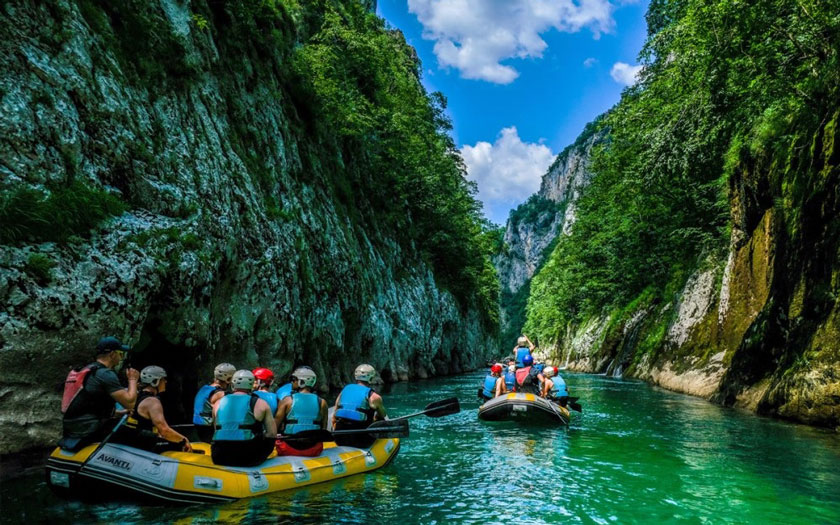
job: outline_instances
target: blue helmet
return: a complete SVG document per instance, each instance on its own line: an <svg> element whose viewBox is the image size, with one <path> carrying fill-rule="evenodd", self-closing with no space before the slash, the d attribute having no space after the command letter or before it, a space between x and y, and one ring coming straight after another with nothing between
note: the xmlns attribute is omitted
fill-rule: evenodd
<svg viewBox="0 0 840 525"><path fill-rule="evenodd" d="M529 354L522 359L522 362L525 367L533 365L534 361L534 360L533 356Z"/></svg>

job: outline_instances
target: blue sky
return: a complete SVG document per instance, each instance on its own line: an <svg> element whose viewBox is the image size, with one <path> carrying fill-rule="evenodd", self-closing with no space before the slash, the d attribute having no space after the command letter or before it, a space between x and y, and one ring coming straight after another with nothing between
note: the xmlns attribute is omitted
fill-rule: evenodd
<svg viewBox="0 0 840 525"><path fill-rule="evenodd" d="M423 64L423 82L428 90L445 93L454 125L454 136L467 164L470 179L477 181L486 216L498 224L505 224L509 211L539 189L539 181L556 155L579 135L585 124L617 102L624 87L633 80L638 55L646 35L644 16L649 0L578 0L576 4L569 0L379 0L377 13L403 32L408 42L414 46Z"/></svg>

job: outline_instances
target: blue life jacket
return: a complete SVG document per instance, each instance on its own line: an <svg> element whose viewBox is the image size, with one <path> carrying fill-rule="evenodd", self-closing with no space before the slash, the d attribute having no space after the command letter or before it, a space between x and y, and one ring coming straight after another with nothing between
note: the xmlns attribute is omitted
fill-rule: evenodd
<svg viewBox="0 0 840 525"><path fill-rule="evenodd" d="M260 398L252 394L248 395L233 394L224 396L219 402L215 424L216 430L213 437L214 441L220 440L225 441L248 441L261 436L263 427L261 422L256 420L254 414L254 407Z"/></svg>
<svg viewBox="0 0 840 525"><path fill-rule="evenodd" d="M278 405L278 397L274 393L263 391L256 391L253 393L268 403L272 415L276 414Z"/></svg>
<svg viewBox="0 0 840 525"><path fill-rule="evenodd" d="M495 391L496 383L498 378L493 376L492 374L488 374L484 379L482 395L487 398L491 398L495 397Z"/></svg>
<svg viewBox="0 0 840 525"><path fill-rule="evenodd" d="M287 383L282 386L278 388L276 392L275 392L278 403L288 396L292 395L292 383Z"/></svg>
<svg viewBox="0 0 840 525"><path fill-rule="evenodd" d="M539 373L541 374L543 371L546 365L543 363L533 364L535 370Z"/></svg>
<svg viewBox="0 0 840 525"><path fill-rule="evenodd" d="M372 421L374 410L370 408L369 401L370 396L373 392L371 388L360 384L351 384L344 387L340 395L340 402L335 413L335 417L352 421Z"/></svg>
<svg viewBox="0 0 840 525"><path fill-rule="evenodd" d="M552 388L549 392L549 395L556 398L567 397L569 396L569 394L564 380L558 375L550 379L553 383Z"/></svg>
<svg viewBox="0 0 840 525"><path fill-rule="evenodd" d="M513 392L515 385L515 372L507 371L504 376L505 384L506 388L508 392Z"/></svg>
<svg viewBox="0 0 840 525"><path fill-rule="evenodd" d="M285 423L283 433L287 435L293 435L304 431L313 430L317 430L321 428L319 419L320 405L320 398L316 394L299 392L292 395L292 405L290 410L285 419Z"/></svg>
<svg viewBox="0 0 840 525"><path fill-rule="evenodd" d="M523 359L528 355L530 355L530 349L527 347L518 347L516 351L516 365L515 363L516 368L520 368L524 367Z"/></svg>
<svg viewBox="0 0 840 525"><path fill-rule="evenodd" d="M193 425L208 426L213 425L212 406L209 399L218 391L224 391L224 389L218 386L209 384L201 387L196 396L194 402Z"/></svg>

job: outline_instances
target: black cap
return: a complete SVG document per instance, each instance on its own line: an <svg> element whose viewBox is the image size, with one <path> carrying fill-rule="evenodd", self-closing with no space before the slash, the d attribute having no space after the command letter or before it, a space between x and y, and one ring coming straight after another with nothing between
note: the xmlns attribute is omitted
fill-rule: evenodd
<svg viewBox="0 0 840 525"><path fill-rule="evenodd" d="M99 340L96 350L98 354L108 353L115 350L128 351L129 349L128 345L123 345L117 338L113 337L104 337Z"/></svg>

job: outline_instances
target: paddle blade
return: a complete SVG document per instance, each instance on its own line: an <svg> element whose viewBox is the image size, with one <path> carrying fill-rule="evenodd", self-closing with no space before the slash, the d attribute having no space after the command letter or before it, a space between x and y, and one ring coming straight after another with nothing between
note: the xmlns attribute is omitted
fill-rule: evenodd
<svg viewBox="0 0 840 525"><path fill-rule="evenodd" d="M579 403L573 402L569 402L568 404L571 409L582 413L582 407Z"/></svg>
<svg viewBox="0 0 840 525"><path fill-rule="evenodd" d="M427 417L435 418L453 414L460 412L460 404L458 398L453 397L432 403L426 406L423 412L424 412Z"/></svg>

